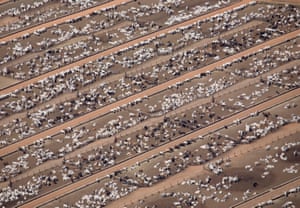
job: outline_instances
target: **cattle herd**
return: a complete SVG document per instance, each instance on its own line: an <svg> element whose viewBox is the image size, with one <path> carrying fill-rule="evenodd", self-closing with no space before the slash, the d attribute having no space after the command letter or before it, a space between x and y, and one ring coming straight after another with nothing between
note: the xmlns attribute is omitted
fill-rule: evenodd
<svg viewBox="0 0 300 208"><path fill-rule="evenodd" d="M291 0L65 0L2 0L0 4L0 207L85 208L96 207L156 208L173 207L179 208L244 207L267 208L271 207L296 208L300 205L300 2Z"/></svg>

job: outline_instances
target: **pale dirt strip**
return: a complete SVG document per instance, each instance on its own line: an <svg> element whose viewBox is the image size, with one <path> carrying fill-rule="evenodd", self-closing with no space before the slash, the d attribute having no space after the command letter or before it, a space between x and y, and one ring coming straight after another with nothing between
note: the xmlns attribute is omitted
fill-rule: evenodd
<svg viewBox="0 0 300 208"><path fill-rule="evenodd" d="M117 46L96 54L72 63L63 67L56 69L41 75L28 80L23 81L17 84L7 88L1 90L0 95L4 95L15 91L23 88L39 81L48 77L59 73L67 70L74 67L83 65L86 63L94 61L102 57L110 55L120 50L149 39L155 37L157 37L163 33L167 34L168 32L181 27L185 26L190 25L200 20L203 20L216 15L233 9L246 4L251 0L242 0L242 1L220 9L211 12L206 14L186 21L172 26L152 33Z"/></svg>
<svg viewBox="0 0 300 208"><path fill-rule="evenodd" d="M187 140L193 139L197 137L217 130L224 127L226 125L233 123L234 120L238 119L242 119L248 117L250 113L263 111L271 107L287 101L300 95L300 88L296 89L277 97L251 108L227 118L213 124L207 127L200 130L184 136L176 140L170 142L164 145L158 147L145 153L139 155L133 158L116 165L110 168L108 168L98 173L96 173L88 177L47 194L43 195L38 198L28 202L19 207L36 207L40 205L62 196L68 193L73 192L92 183L94 183L97 179L101 179L114 172L122 169L126 167L134 166L138 162L144 161L144 160L167 150L171 147L173 147Z"/></svg>
<svg viewBox="0 0 300 208"><path fill-rule="evenodd" d="M39 139L44 138L50 135L54 135L64 129L68 127L73 127L85 122L86 121L94 119L111 111L110 110L120 106L125 105L139 98L152 95L166 89L170 86L178 82L182 82L188 79L190 79L197 75L204 72L213 70L217 67L229 62L233 60L253 53L264 47L269 46L275 45L288 40L288 39L292 39L299 35L300 29L295 31L273 39L251 48L242 52L226 58L214 63L191 72L185 74L181 76L146 90L142 92L138 93L116 102L105 106L97 110L91 112L79 117L66 122L62 124L46 130L42 132L22 140L0 149L0 156L3 156L18 150L19 147L29 145Z"/></svg>
<svg viewBox="0 0 300 208"><path fill-rule="evenodd" d="M119 208L132 204L136 203L140 200L144 199L160 192L166 191L166 189L171 187L175 187L183 181L187 179L191 179L208 172L206 167L207 163L202 165L194 166L190 166L186 169L177 174L166 179L150 187L140 188L126 196L118 200L114 201L107 206L107 208L113 208L117 207ZM282 127L277 131L257 140L250 144L243 144L233 148L233 149L228 152L224 153L209 162L213 162L223 158L229 158L232 160L238 159L238 160L246 154L249 154L249 152L254 151L258 148L262 148L271 143L292 134L292 132L300 131L300 123L294 123ZM245 208L250 208L250 206L245 206Z"/></svg>
<svg viewBox="0 0 300 208"><path fill-rule="evenodd" d="M14 33L6 36L2 38L0 38L0 42L4 41L5 42L18 38L25 34L30 33L28 34L32 33L37 30L43 28L47 28L63 23L68 20L73 19L87 15L93 13L93 12L101 9L110 7L114 6L118 6L118 5L127 3L133 0L115 0L107 3L102 4L98 6L93 7L88 9L82 10L78 12L50 21L32 27L28 29L23 30L19 32Z"/></svg>
<svg viewBox="0 0 300 208"><path fill-rule="evenodd" d="M0 0L0 4L4 4L10 1L11 0Z"/></svg>

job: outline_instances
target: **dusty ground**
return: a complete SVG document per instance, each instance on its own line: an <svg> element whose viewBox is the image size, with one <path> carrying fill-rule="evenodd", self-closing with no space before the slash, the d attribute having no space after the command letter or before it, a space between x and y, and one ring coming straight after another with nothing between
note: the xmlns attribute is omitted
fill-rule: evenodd
<svg viewBox="0 0 300 208"><path fill-rule="evenodd" d="M166 159L172 159L173 153L151 159L152 155L157 155L171 148L194 152L202 156L207 155L207 162L211 159L207 150L199 150L199 146L210 143L213 139L217 144L216 153L217 159L224 158L230 158L229 165L224 166L224 173L217 176L208 171L207 166L192 162L189 167L183 167L181 171L170 177L147 188L141 188L125 197L110 204L109 207L120 207L144 198L145 202L139 201L140 205L158 203L160 207L169 207L176 199L171 197L167 200L158 194L167 191L186 191L190 193L196 191L197 187L188 186L180 183L190 178L205 180L206 175L211 175L213 186L222 180L222 176L238 174L240 182L231 186L230 191L233 196L224 203L226 207L243 200L245 190L250 189L252 195L263 192L287 180L294 178L295 174L286 174L272 170L265 178L260 177L266 172L266 167L259 165L255 169L255 175L243 167L266 156L266 144L271 146L267 153L275 155L281 152L274 147L282 145L288 141L295 141L300 134L287 135L292 130L299 130L299 124L290 124L251 144L243 144L224 154L222 147L231 141L239 143L237 130L243 126L244 122L231 128L226 128L233 120L248 116L251 113L271 108L270 112L284 117L290 116L291 112L300 112L299 105L292 109L282 111L282 104L278 107L271 107L286 100L299 96L299 88L289 92L289 88L271 86L269 91L254 101L241 100L246 108L233 107L234 100L227 103L230 107L225 109L219 106L212 108L214 115L200 114L201 108L210 108L212 98L198 99L164 115L158 106L153 113L148 106L155 106L162 102L162 98L174 93L183 92L200 83L207 85L213 80L223 77L229 77L232 70L247 68L252 59L242 63L234 64L223 71L216 71L206 77L196 78L194 76L213 70L234 59L253 53L258 57L263 56L256 51L267 46L288 47L286 40L290 40L299 45L298 30L292 32L254 46L231 56L217 48L221 60L208 59L205 63L197 65L196 70L181 74L177 76L165 78L165 74L159 74L159 82L155 84L150 84L143 91L136 89L137 93L125 98L118 92L119 100L97 109L60 124L52 128L39 129L37 134L0 149L1 162L0 168L16 160L22 153L18 150L20 146L30 145L37 140L50 135L56 135L51 139L45 140L45 147L55 152L64 145L71 144L72 141L64 139L66 135L57 132L72 126L77 130L85 128L90 130L89 136L93 135L99 128L118 116L122 117L120 122L129 118L132 112L135 117L140 110L147 120L129 129L124 129L113 137L105 138L84 146L62 158L46 162L40 166L35 167L35 160L30 157L29 162L30 169L21 173L13 179L12 186L15 188L25 183L34 175L49 174L50 170L60 171L64 159L73 159L80 153L85 157L101 145L108 150L115 142L131 136L132 142L136 142L136 135L145 133L145 130L158 124L168 117L175 121L179 119L192 120L192 112L198 112L196 122L198 126L187 126L180 128L164 128L168 131L174 131L171 137L165 141L160 134L148 143L150 148L138 155L132 148L120 153L120 157L116 158L116 165L95 169L94 174L73 182L63 181L59 176L59 182L50 186L41 186L39 197L30 202L23 205L23 207L33 207L54 199L59 199L44 206L51 207L65 203L72 204L83 195L94 192L96 188L103 187L109 181L115 181L120 187L125 184L121 184L118 177L134 177L134 170L123 173L111 179L106 178L107 175L126 167L132 166L138 162L148 160L141 165L139 170L151 175L159 174L157 169L153 168L156 164ZM114 47L110 49L105 36L105 32L118 33L118 27L127 27L130 21L122 21L105 31L94 34L104 40L101 48L103 52L35 77L11 87L4 89L17 81L0 77L0 93L8 93L73 66L80 65L129 46L143 40L191 23L227 10L231 7L210 12L197 18L163 30L154 29L154 34L145 33L134 36L139 38ZM238 98L242 93L249 94L254 90L264 86L257 83L269 75L299 65L299 59L277 67L259 77L247 80L237 76L230 77L236 84L216 94L214 98L218 101L225 99ZM260 31L269 25L262 20L250 22L232 30L221 34L218 38L231 39L235 33L239 42L244 32ZM196 48L205 51L212 51L211 43L217 37L213 37L196 42L191 42L180 51ZM140 66L135 67L128 75L133 75L139 70L150 71L155 63L164 63L171 56L161 56L151 60ZM219 129L220 136L217 140L214 135L180 149L181 144L203 134L214 131ZM298 168L299 159L289 152L288 156L289 160L276 163L276 168L281 169L294 165ZM108 113L112 109L128 103L145 95L149 97L146 101L124 109L116 113ZM39 105L42 107L51 103L66 102L74 97L76 93L68 93L57 97L49 102ZM166 20L167 16L162 13L158 15L141 17L141 22ZM75 42L87 40L86 36L72 38L52 48L64 47ZM108 79L111 85L115 86L116 81L123 72L120 66L114 66L115 76ZM9 64L28 60L35 55L43 55L41 51L23 56ZM162 43L174 42L182 36L178 34L172 35L168 34ZM0 124L5 123L12 119L26 117L25 111L2 120ZM46 23L41 26L51 27L53 23L61 23L73 15ZM214 201L210 200L198 207L214 207L219 205ZM170 168L173 172L181 165L180 161L175 160ZM29 29L16 34L7 36L3 40L13 38L30 31ZM296 82L299 78L286 75L285 82ZM260 121L264 117L260 116L248 119L247 122ZM167 89L178 82L184 82L181 87ZM240 13L247 12L260 7L256 5ZM138 2L132 2L123 7L137 6ZM191 0L189 6L199 4L197 0ZM88 17L78 24L88 24ZM1 57L10 52L9 50L0 52ZM223 197L226 191L217 193L219 198ZM87 14L93 10L84 10L80 15ZM183 11L185 7L178 7L175 12ZM67 28L68 24L60 24L60 28ZM40 37L33 37L30 41L38 41ZM92 86L78 89L83 92ZM127 40L120 33L118 39ZM4 18L2 24L6 21L16 21ZM295 98L292 102L299 103L299 99ZM150 5L152 1L141 1ZM248 1L243 1L233 5L239 5ZM7 180L0 187L7 186ZM209 189L202 192L209 194ZM260 200L271 197L267 195ZM297 147L290 151L298 151ZM82 52L76 51L75 56ZM99 79L94 85L100 84ZM13 202L7 206L14 206ZM83 108L78 110L83 113ZM78 169L75 174L80 174ZM247 203L240 206L248 206ZM252 205L255 201L250 200ZM94 182L99 179L98 183Z"/></svg>
<svg viewBox="0 0 300 208"><path fill-rule="evenodd" d="M299 136L299 124L292 124L286 126L271 134L257 141L252 144L239 146L228 152L214 159L216 161L222 158L230 161L230 167L224 167L225 173L220 176L211 176L212 178L213 184L217 183L220 177L226 175L238 175L240 179L238 183L233 185L229 190L234 197L242 198L242 193L248 189L257 194L262 193L266 190L294 178L296 174L291 174L288 176L277 171L289 166L296 162L296 167L299 160L295 161L293 157L289 157L288 163L282 161L277 164L275 170L271 172L271 175L268 175L266 179L262 179L259 174L265 171L262 166L254 167L253 173L244 169L245 164L253 164L258 158L262 158L266 155L272 155L272 153L265 150L266 146L271 149L289 142L295 142ZM111 207L128 205L134 203L138 200L144 200L145 202L140 205L135 204L139 207L144 207L147 203L148 205L155 204L159 206L171 206L172 198L165 198L159 197L156 193L185 191L190 193L194 193L196 187L187 185L178 185L183 181L192 178L199 180L201 177L203 181L206 176L211 174L205 170L200 171L202 166L191 166L180 173L167 179L162 182L155 185L150 188L142 188L124 198L124 200L120 200L110 204ZM204 207L210 207L217 205L211 200L199 206ZM221 205L228 207L238 203L234 200L230 200L225 203ZM253 200L249 201L253 205L258 203L258 200ZM270 199L268 195L259 200L261 201ZM241 207L251 207L246 203L241 205ZM257 183L256 188L252 191L254 182ZM277 193L283 192L279 189L276 193L272 193L275 197ZM295 184L291 184L290 187L294 187ZM256 154L251 154L254 150ZM279 112L275 108L274 111ZM148 167L152 167L150 163ZM198 178L194 178L197 174ZM129 207L136 207L134 206L126 206Z"/></svg>
<svg viewBox="0 0 300 208"><path fill-rule="evenodd" d="M297 0L258 0L261 2L273 3L277 4L275 3L280 4L287 4L300 5L300 2Z"/></svg>
<svg viewBox="0 0 300 208"><path fill-rule="evenodd" d="M2 89L8 86L10 86L19 82L20 81L9 78L0 76L0 89Z"/></svg>

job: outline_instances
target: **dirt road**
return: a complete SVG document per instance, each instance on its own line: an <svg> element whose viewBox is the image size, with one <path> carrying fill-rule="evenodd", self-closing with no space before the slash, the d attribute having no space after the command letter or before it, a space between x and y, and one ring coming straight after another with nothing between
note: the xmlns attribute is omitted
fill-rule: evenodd
<svg viewBox="0 0 300 208"><path fill-rule="evenodd" d="M187 79L190 79L199 74L203 72L210 71L214 69L218 66L222 65L240 57L248 55L255 52L264 47L269 46L275 45L285 41L293 38L299 35L300 30L298 30L279 37L278 37L237 54L226 58L219 61L196 70L185 74L172 80L166 82L146 90L142 92L138 93L116 102L105 106L99 109L86 114L77 118L71 120L60 125L44 131L22 140L0 149L0 156L6 155L12 152L17 151L19 147L29 145L39 139L47 137L45 136L53 135L68 127L73 127L85 122L86 121L91 120L107 113L112 109L129 103L139 98L157 93L167 88L177 82L181 82Z"/></svg>
<svg viewBox="0 0 300 208"><path fill-rule="evenodd" d="M129 205L132 203L138 202L138 200L143 199L164 190L169 187L175 186L185 180L193 178L198 176L208 171L204 168L206 164L202 165L194 166L190 166L186 169L177 174L166 179L150 187L140 188L136 191L135 191L124 197L109 204L106 208L112 208L116 207L120 208L125 205ZM250 144L246 144L240 145L234 148L228 152L224 153L210 161L213 162L223 158L227 158L238 159L244 155L249 153L249 151L253 151L257 148L265 147L267 145L279 139L281 139L289 135L293 132L300 131L300 123L290 124L282 127L277 131L266 136ZM248 208L252 206L244 206Z"/></svg>
<svg viewBox="0 0 300 208"><path fill-rule="evenodd" d="M251 108L220 121L200 130L184 136L178 139L156 148L145 153L139 155L122 163L116 165L112 167L95 174L60 189L44 195L19 207L35 207L42 204L64 195L94 182L98 179L100 179L112 173L125 167L129 167L139 162L152 157L150 156L155 155L162 151L166 151L168 148L173 147L187 140L193 139L200 135L207 134L208 132L212 132L218 129L222 128L237 119L241 119L249 116L252 112L263 111L273 106L284 102L296 97L300 95L300 88L298 88L289 92L285 94L272 99L261 104Z"/></svg>
<svg viewBox="0 0 300 208"><path fill-rule="evenodd" d="M115 52L141 42L160 35L164 33L167 34L168 32L180 27L192 24L200 20L202 20L223 12L228 11L245 4L251 0L243 0L243 1L230 5L230 6L219 9L204 15L181 23L152 33L117 46L96 54L72 63L63 67L56 69L41 75L25 81L19 83L10 87L4 89L0 91L0 95L3 95L25 87L40 80L44 79L48 77L56 74L60 72L64 71L73 67L80 66L91 61L94 61L104 56L107 56L114 53ZM93 11L95 10L94 8Z"/></svg>

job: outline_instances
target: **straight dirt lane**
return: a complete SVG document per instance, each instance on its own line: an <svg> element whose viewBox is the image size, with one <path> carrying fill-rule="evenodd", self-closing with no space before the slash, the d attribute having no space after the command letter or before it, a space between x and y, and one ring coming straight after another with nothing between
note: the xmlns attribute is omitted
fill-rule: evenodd
<svg viewBox="0 0 300 208"><path fill-rule="evenodd" d="M112 109L130 103L136 99L141 98L145 96L149 96L164 90L177 82L181 82L187 79L190 79L199 74L204 72L213 70L217 67L229 62L235 59L252 54L256 52L260 49L269 46L275 45L297 37L300 33L300 29L295 31L287 34L273 39L251 48L242 52L226 58L214 63L191 72L185 74L181 76L146 90L123 99L111 104L105 106L99 109L86 114L49 129L22 140L0 149L0 156L3 156L18 150L19 147L29 145L39 139L47 137L45 136L53 135L68 127L73 127L85 122L86 121L91 120L107 113Z"/></svg>
<svg viewBox="0 0 300 208"><path fill-rule="evenodd" d="M3 4L9 2L9 0L0 0L0 4Z"/></svg>
<svg viewBox="0 0 300 208"><path fill-rule="evenodd" d="M224 127L226 125L233 123L234 120L238 119L242 119L248 117L251 113L259 111L263 111L271 107L279 104L294 98L300 95L300 88L291 91L280 96L276 97L256 106L222 120L200 130L184 136L178 139L156 148L145 153L143 153L133 158L97 173L90 176L74 183L73 183L55 191L48 193L20 206L20 207L24 208L31 207L36 207L40 205L44 204L56 198L57 198L86 186L89 184L94 183L98 179L104 178L106 176L125 167L129 167L148 158L167 150L171 147L178 145L183 142L197 137L200 135L207 134L208 132L212 132Z"/></svg>
<svg viewBox="0 0 300 208"><path fill-rule="evenodd" d="M108 49L104 51L72 63L63 67L56 69L41 75L28 80L26 80L10 87L4 89L0 91L0 95L4 95L15 91L16 90L21 89L29 85L37 82L48 77L56 74L71 68L74 67L83 65L91 61L94 61L104 56L107 56L116 52L120 50L149 39L160 35L163 33L168 33L168 32L178 28L181 27L192 24L200 20L202 20L208 18L217 14L223 13L227 11L232 10L242 5L244 5L250 1L251 0L242 0L242 1L220 9L216 10L204 15L191 19L173 26L166 28L144 36L133 40L112 48ZM94 8L93 11L95 10Z"/></svg>

